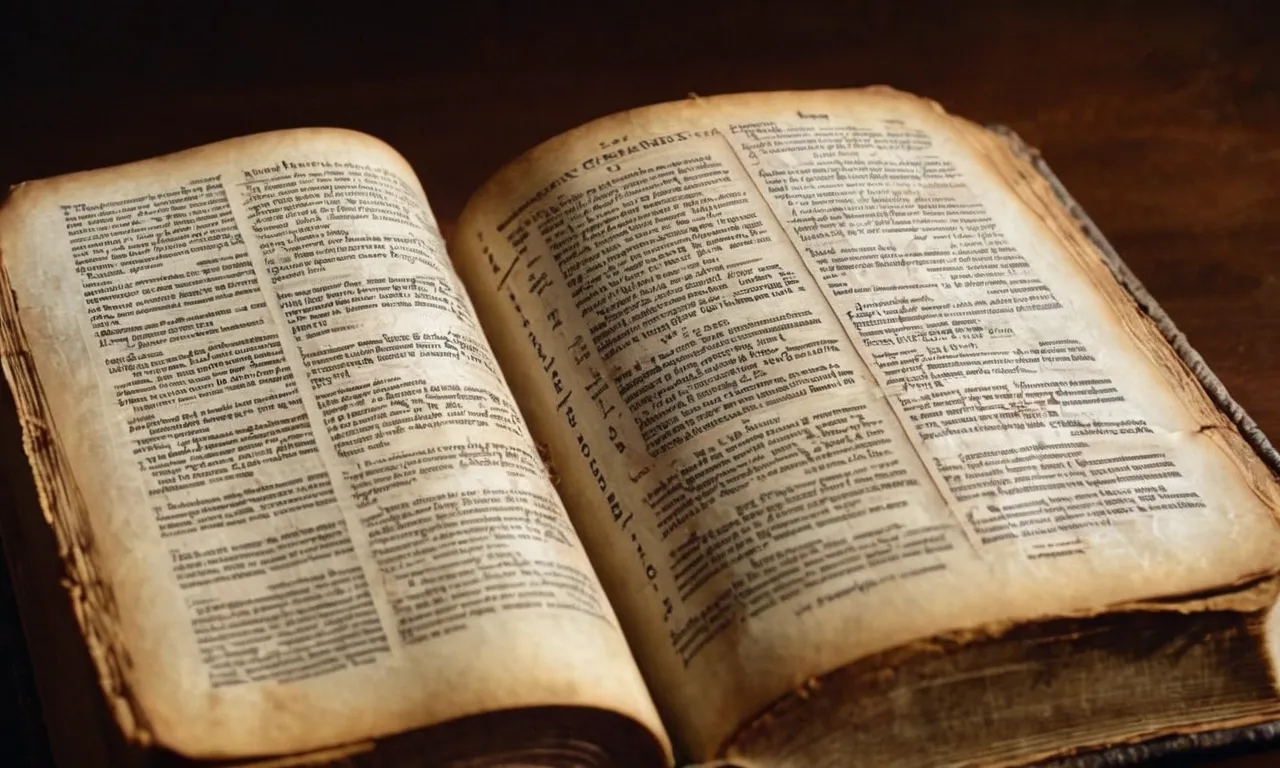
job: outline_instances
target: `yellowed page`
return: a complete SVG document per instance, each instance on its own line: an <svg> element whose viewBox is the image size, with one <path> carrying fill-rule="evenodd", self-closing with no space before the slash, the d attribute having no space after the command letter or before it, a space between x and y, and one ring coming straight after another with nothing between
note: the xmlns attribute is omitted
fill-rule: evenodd
<svg viewBox="0 0 1280 768"><path fill-rule="evenodd" d="M32 183L17 190L0 217L0 250L14 305L9 306L6 365L32 435L54 434L74 477L42 473L46 510L62 535L82 614L107 689L127 730L190 756L219 757L303 751L388 734L469 714L534 705L585 705L614 710L663 733L625 641L452 269L422 190L406 162L379 141L342 130L268 133L128 166ZM44 399L17 373L33 360ZM31 423L34 404L47 408L53 424Z"/></svg>
<svg viewBox="0 0 1280 768"><path fill-rule="evenodd" d="M641 109L600 120L542 145L501 172L467 205L451 250L537 438L547 441L566 501L667 720L698 758L710 758L744 721L807 680L867 654L946 631L1097 610L1120 603L1211 588L1276 569L1276 486L1080 236L1067 231L1022 166L984 132L914 97L881 90L723 96Z"/></svg>

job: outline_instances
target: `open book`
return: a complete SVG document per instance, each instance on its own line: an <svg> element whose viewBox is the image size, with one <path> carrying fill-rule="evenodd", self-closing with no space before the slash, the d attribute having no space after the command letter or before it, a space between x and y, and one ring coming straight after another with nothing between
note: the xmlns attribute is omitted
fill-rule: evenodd
<svg viewBox="0 0 1280 768"><path fill-rule="evenodd" d="M134 743L197 759L391 760L661 766L678 759L765 766L1019 765L1168 736L1246 726L1280 717L1274 678L1280 487L1256 451L1113 272L1107 255L1013 142L910 95L879 89L698 98L616 114L551 140L512 163L474 195L446 245L410 166L379 140L343 130L294 130L235 139L154 160L20 185L0 214L4 361L46 518L56 532L77 617L120 731Z"/></svg>

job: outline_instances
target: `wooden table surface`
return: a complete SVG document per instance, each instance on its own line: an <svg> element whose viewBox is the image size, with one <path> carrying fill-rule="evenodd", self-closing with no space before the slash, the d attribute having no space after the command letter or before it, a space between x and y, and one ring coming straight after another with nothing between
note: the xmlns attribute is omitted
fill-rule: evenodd
<svg viewBox="0 0 1280 768"><path fill-rule="evenodd" d="M1280 39L1270 3L1125 3L1090 9L1076 2L993 5L820 3L736 4L657 3L595 11L477 3L420 21L363 2L332 10L309 4L287 10L272 4L232 14L216 3L161 5L123 15L64 2L0 9L0 183L122 162L248 132L307 125L338 125L371 132L395 145L415 167L441 220L455 218L469 193L499 166L539 141L589 119L629 107L702 93L887 84L935 98L952 111L979 121L1006 123L1043 152L1052 167L1264 431L1280 436ZM0 576L0 765L43 766L51 761L11 584ZM0 499L29 498L29 478L6 466ZM1280 765L1277 753L1211 763L1242 767ZM6 542L15 579L26 577L11 543Z"/></svg>

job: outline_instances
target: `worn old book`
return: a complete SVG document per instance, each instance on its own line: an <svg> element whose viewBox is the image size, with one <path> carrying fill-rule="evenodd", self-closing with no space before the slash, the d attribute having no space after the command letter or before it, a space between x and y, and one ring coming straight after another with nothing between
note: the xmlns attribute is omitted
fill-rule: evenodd
<svg viewBox="0 0 1280 768"><path fill-rule="evenodd" d="M1280 498L1273 451L1035 157L1010 135L971 124L918 97L880 89L703 97L616 114L552 139L510 164L474 195L446 242L410 165L378 139L338 129L293 130L240 138L138 163L27 183L13 190L0 216L3 361L45 521L55 534L65 588L101 694L121 741L141 762L630 765L700 762L746 766L1015 766L1062 760L1110 765L1176 748L1269 736L1280 713L1277 679Z"/></svg>

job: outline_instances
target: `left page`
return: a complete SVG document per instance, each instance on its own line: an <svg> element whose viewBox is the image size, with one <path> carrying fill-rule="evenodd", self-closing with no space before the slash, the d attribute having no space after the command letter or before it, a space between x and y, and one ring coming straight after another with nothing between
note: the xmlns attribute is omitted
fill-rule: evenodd
<svg viewBox="0 0 1280 768"><path fill-rule="evenodd" d="M527 706L578 705L613 711L644 725L666 749L665 735L617 624L450 264L424 194L407 163L380 141L340 130L267 133L122 167L27 184L16 189L0 215L4 357L46 514L59 536L76 610L118 720L129 735L199 758L305 751L385 735L468 715Z"/></svg>

